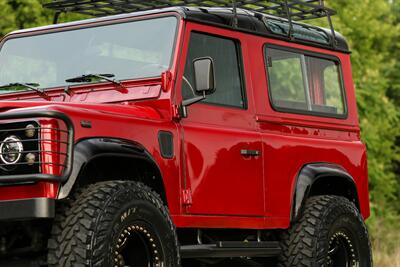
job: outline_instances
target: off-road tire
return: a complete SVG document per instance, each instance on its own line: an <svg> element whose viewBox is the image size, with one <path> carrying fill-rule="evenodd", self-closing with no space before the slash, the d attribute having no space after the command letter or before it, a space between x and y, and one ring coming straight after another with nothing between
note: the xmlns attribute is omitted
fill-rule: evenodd
<svg viewBox="0 0 400 267"><path fill-rule="evenodd" d="M78 191L65 203L59 209L55 219L48 245L48 267L107 267L122 266L126 264L121 262L121 247L130 245L127 258L135 254L135 242L143 241L144 247L150 246L149 253L145 253L152 262L149 266L179 267L180 261L176 232L166 207L158 195L148 187L140 183L123 181L113 181L94 184ZM135 237L134 242L129 239Z"/></svg>
<svg viewBox="0 0 400 267"><path fill-rule="evenodd" d="M301 217L298 222L293 225L290 230L286 231L283 235L281 244L283 252L278 260L278 267L306 267L333 266L338 267L347 266L368 267L372 267L372 261L371 248L367 230L363 220L354 204L344 197L332 196L315 196L307 200ZM343 257L342 251L349 255L351 264L347 265L340 262Z"/></svg>

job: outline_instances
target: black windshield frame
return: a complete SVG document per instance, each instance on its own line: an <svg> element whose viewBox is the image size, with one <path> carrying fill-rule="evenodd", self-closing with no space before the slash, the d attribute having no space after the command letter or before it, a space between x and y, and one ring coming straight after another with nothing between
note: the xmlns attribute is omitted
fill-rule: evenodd
<svg viewBox="0 0 400 267"><path fill-rule="evenodd" d="M0 41L0 54L5 43L11 40L29 37L72 31L76 31L81 29L98 28L106 26L122 24L140 21L150 20L162 18L173 17L177 19L175 30L175 36L173 36L173 42L168 70L171 70L177 52L179 31L183 18L182 14L171 11L159 14L139 15L132 14L132 16L124 17L115 16L108 19L98 21L97 19L89 19L70 23L60 24L55 27L40 27L30 30L14 32L7 35ZM106 81L96 81L90 83L86 82L71 84L66 82L62 84L55 86L40 88L46 91L62 88L68 86L94 85L101 84L106 84L110 82ZM162 73L160 75L149 77L120 79L122 81L148 80L160 78ZM13 91L4 93L0 93L0 95L8 95L28 92L30 90L21 90L17 91Z"/></svg>

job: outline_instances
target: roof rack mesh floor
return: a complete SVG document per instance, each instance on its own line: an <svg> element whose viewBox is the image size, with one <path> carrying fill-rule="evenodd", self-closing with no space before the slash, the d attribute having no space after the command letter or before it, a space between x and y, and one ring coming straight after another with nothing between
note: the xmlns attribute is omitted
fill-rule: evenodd
<svg viewBox="0 0 400 267"><path fill-rule="evenodd" d="M44 7L55 10L57 12L75 12L98 17L103 16L127 13L138 11L142 11L175 6L193 6L216 7L232 7L245 9L286 18L297 21L306 20L330 16L335 14L334 10L325 7L323 0L53 0L44 4Z"/></svg>

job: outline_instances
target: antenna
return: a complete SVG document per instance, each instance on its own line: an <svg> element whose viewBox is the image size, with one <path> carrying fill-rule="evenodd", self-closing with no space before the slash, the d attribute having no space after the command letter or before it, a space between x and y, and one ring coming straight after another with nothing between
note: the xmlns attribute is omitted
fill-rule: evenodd
<svg viewBox="0 0 400 267"><path fill-rule="evenodd" d="M234 25L231 25L235 28L239 27L238 26L237 8L237 5L236 0L232 0L232 4L233 12L234 16L232 24Z"/></svg>

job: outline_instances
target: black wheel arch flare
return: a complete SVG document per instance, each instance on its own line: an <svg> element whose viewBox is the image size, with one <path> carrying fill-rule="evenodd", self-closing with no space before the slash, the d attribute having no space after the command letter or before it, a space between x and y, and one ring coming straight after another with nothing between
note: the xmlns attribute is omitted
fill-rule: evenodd
<svg viewBox="0 0 400 267"><path fill-rule="evenodd" d="M94 137L81 140L75 144L74 149L73 168L68 180L63 184L62 184L58 195L58 199L64 199L69 195L78 181L85 178L81 175L90 162L101 157L115 157L127 159L145 161L151 165L153 170L157 171L157 176L162 180L162 175L159 166L151 155L141 144L128 140L116 138L102 137ZM163 185L162 192L159 192L162 199L166 201L164 182L160 181ZM115 179L122 178L124 177L115 177Z"/></svg>
<svg viewBox="0 0 400 267"><path fill-rule="evenodd" d="M326 194L342 196L346 197L355 204L358 209L360 209L358 193L354 178L342 167L339 165L331 163L311 163L303 166L297 176L293 197L291 214L290 218L292 223L298 220L307 199L314 194ZM319 192L315 190L318 185L331 186L330 190L326 191L323 189ZM336 189L334 185L340 185Z"/></svg>

